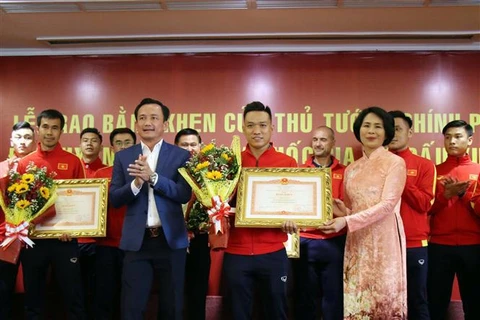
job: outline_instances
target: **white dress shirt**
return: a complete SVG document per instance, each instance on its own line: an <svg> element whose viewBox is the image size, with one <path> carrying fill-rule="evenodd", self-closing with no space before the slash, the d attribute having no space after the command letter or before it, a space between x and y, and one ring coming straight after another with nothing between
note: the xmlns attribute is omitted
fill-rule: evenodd
<svg viewBox="0 0 480 320"><path fill-rule="evenodd" d="M149 187L148 190L148 209L147 222L146 227L157 227L161 226L161 223L154 197L154 192L153 188ZM150 150L148 146L141 142L142 152L144 156L147 156L147 162L152 172L154 172L157 166L157 162L159 157L159 153L163 142L163 138L155 145L152 151ZM131 188L135 196L140 192L140 189L136 187L134 181L132 181ZM154 181L153 185L155 185L157 181Z"/></svg>

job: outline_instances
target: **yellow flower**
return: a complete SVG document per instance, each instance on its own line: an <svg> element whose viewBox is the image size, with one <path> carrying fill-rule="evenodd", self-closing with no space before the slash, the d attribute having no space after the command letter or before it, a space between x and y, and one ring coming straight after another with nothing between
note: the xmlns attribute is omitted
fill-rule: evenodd
<svg viewBox="0 0 480 320"><path fill-rule="evenodd" d="M46 187L41 187L40 189L40 193L43 198L48 199L49 199L50 195L50 190Z"/></svg>
<svg viewBox="0 0 480 320"><path fill-rule="evenodd" d="M29 189L28 185L24 183L21 183L17 185L15 191L17 194L21 194L27 192Z"/></svg>
<svg viewBox="0 0 480 320"><path fill-rule="evenodd" d="M211 143L207 145L203 148L202 147L201 153L205 153L204 154L213 149L214 147L215 146Z"/></svg>
<svg viewBox="0 0 480 320"><path fill-rule="evenodd" d="M34 176L35 175L26 173L22 175L22 182L27 183L27 184L33 182L34 180Z"/></svg>
<svg viewBox="0 0 480 320"><path fill-rule="evenodd" d="M210 164L210 162L209 161L205 161L201 163L200 163L196 166L195 171L199 171L203 169L204 168L208 167Z"/></svg>
<svg viewBox="0 0 480 320"><path fill-rule="evenodd" d="M211 180L218 180L222 178L223 176L221 172L217 171L213 170L215 171L210 171L206 173L206 178L210 179Z"/></svg>
<svg viewBox="0 0 480 320"><path fill-rule="evenodd" d="M222 153L221 157L227 161L228 162L230 162L231 158L232 157L229 157L226 153Z"/></svg>
<svg viewBox="0 0 480 320"><path fill-rule="evenodd" d="M10 194L11 193L15 191L17 187L17 183L13 183L15 184L10 185L7 190Z"/></svg>
<svg viewBox="0 0 480 320"><path fill-rule="evenodd" d="M21 209L23 209L29 206L30 204L31 203L27 200L19 200L16 204L17 207Z"/></svg>

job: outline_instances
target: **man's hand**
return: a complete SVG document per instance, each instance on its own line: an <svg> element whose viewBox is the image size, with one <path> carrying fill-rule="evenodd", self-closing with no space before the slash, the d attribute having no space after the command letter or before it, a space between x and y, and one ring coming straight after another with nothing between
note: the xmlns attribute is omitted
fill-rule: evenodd
<svg viewBox="0 0 480 320"><path fill-rule="evenodd" d="M465 194L465 193L468 189L470 182L469 180L463 181L458 181L458 179L450 177L446 177L442 179L442 183L444 187L444 196L447 200L455 196L459 196Z"/></svg>
<svg viewBox="0 0 480 320"><path fill-rule="evenodd" d="M295 222L293 221L288 220L288 221L283 222L282 227L282 231L289 234L293 234L297 232L298 230L298 228Z"/></svg>
<svg viewBox="0 0 480 320"><path fill-rule="evenodd" d="M146 156L140 154L137 160L135 160L135 163L128 165L130 166L126 169L129 173L129 175L135 177L135 185L137 188L141 188L144 182L148 182L150 179L150 177L153 173L148 164Z"/></svg>
<svg viewBox="0 0 480 320"><path fill-rule="evenodd" d="M317 228L326 234L329 234L338 232L343 229L346 225L346 219L343 217L338 217L326 222L325 224Z"/></svg>
<svg viewBox="0 0 480 320"><path fill-rule="evenodd" d="M62 234L59 239L60 241L64 242L68 242L72 240L71 236L67 234Z"/></svg>

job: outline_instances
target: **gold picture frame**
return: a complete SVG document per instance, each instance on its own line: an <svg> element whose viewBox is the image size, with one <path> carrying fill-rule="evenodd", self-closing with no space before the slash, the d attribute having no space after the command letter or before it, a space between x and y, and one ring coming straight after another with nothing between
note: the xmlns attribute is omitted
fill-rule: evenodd
<svg viewBox="0 0 480 320"><path fill-rule="evenodd" d="M55 207L56 215L53 217L36 225L30 234L30 238L36 239L58 238L65 233L74 238L81 237L106 237L106 231L107 208L108 198L108 179L72 179L70 180L55 180L57 187L57 199L55 202Z"/></svg>
<svg viewBox="0 0 480 320"><path fill-rule="evenodd" d="M288 258L300 258L300 237L299 232L297 232L292 234L288 234L288 240L284 243L286 250Z"/></svg>
<svg viewBox="0 0 480 320"><path fill-rule="evenodd" d="M299 227L316 227L333 218L331 172L330 168L254 168L243 168L241 176L238 184L235 223L235 227L281 227L284 221L289 220L295 221Z"/></svg>

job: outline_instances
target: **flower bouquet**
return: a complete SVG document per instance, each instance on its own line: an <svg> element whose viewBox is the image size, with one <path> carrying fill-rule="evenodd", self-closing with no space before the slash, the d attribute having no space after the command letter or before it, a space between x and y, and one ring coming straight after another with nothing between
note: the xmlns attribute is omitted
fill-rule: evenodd
<svg viewBox="0 0 480 320"><path fill-rule="evenodd" d="M0 259L12 263L17 263L23 241L27 246L33 247L33 241L28 238L29 228L30 223L35 224L47 217L55 216L55 210L53 205L57 197L56 190L56 185L53 179L54 173L48 173L46 168L39 168L30 162L24 174L11 170L6 177L0 179L0 206L4 213L5 217L5 221L0 227Z"/></svg>
<svg viewBox="0 0 480 320"><path fill-rule="evenodd" d="M199 233L205 233L209 232L211 225L210 219L207 211L204 207L198 200L194 199L192 205L187 209L186 216L186 223L188 231L194 233L198 232Z"/></svg>
<svg viewBox="0 0 480 320"><path fill-rule="evenodd" d="M213 139L211 143L204 145L199 153L193 155L184 168L180 168L179 171L192 188L197 200L201 203L208 214L210 226L209 233L209 238L211 249L216 250L226 248L228 241L228 217L230 213L230 207L228 203L234 193L241 171L241 159L240 140L238 136L234 136L230 148L223 146L218 147ZM193 218L190 212L188 220Z"/></svg>

